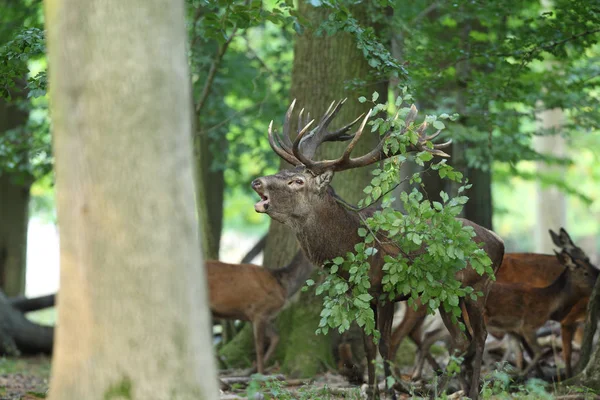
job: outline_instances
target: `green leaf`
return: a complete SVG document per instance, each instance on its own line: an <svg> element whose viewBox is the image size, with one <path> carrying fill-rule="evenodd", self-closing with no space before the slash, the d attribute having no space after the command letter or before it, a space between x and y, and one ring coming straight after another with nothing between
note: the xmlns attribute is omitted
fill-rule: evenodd
<svg viewBox="0 0 600 400"><path fill-rule="evenodd" d="M373 298L370 294L366 293L364 293L358 296L357 297L357 298L365 302L370 302Z"/></svg>
<svg viewBox="0 0 600 400"><path fill-rule="evenodd" d="M433 122L433 127L436 129L441 130L445 128L445 124L441 121L439 120L437 120Z"/></svg>
<svg viewBox="0 0 600 400"><path fill-rule="evenodd" d="M336 257L333 261L334 264L339 265L343 264L344 260L344 258L342 257Z"/></svg>
<svg viewBox="0 0 600 400"><path fill-rule="evenodd" d="M358 98L358 101L361 103L365 103L366 101L366 97L362 96Z"/></svg>
<svg viewBox="0 0 600 400"><path fill-rule="evenodd" d="M376 102L379 97L379 93L378 92L374 92L372 95L372 101L375 102Z"/></svg>

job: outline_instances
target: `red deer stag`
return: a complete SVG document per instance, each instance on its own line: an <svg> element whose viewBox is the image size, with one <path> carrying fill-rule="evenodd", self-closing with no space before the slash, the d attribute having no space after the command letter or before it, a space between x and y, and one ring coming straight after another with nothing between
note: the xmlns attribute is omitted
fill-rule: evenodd
<svg viewBox="0 0 600 400"><path fill-rule="evenodd" d="M558 256L526 253L506 253L496 280L492 285L486 307L487 324L489 331L498 335L510 333L520 337L533 360L523 374L527 373L537 364L541 351L535 337L535 331L550 319L561 322L561 332L567 377L572 375L571 361L572 339L577 322L585 320L588 300L599 272L590 262L583 250L574 245L567 232L562 227L558 235L550 231L554 243L564 251ZM419 378L424 362L424 357L429 354L429 347L445 333L434 332L423 337L413 378ZM424 306L416 310L407 310L407 324L412 323L414 331L418 329L425 318L419 319L425 312ZM393 339L394 350L400 344Z"/></svg>
<svg viewBox="0 0 600 400"><path fill-rule="evenodd" d="M348 209L330 186L334 173L372 164L394 155L384 153L384 143L393 132L388 130L374 149L363 156L352 158L351 153L361 135L370 115L365 117L354 135L346 134L362 117L333 132L326 130L344 102L331 105L316 127L308 132L313 121L302 120L302 110L300 114L297 135L292 144L289 135L294 102L287 111L282 136L274 133L271 124L269 128L269 142L275 153L296 168L281 171L275 175L260 177L252 182L252 186L262 199L254 206L257 212L264 213L293 229L302 248L312 263L317 265L354 251L354 246L363 240L358 234L362 218L370 215L374 210L364 210L360 214ZM472 338L462 333L458 327L450 321L450 315L444 314L445 324L454 334L457 347L466 353L465 366L472 369L464 372L470 375L470 396L475 399L478 395L478 382L484 345L487 334L483 320L485 295L476 301L466 298L464 304L475 333ZM390 376L390 340L394 306L393 302L378 301L383 293L382 283L384 259L385 254L396 255L398 251L397 247L376 244L378 252L370 258L370 293L373 297L372 307L381 336L379 351L385 361L384 368L386 376ZM503 241L492 232L468 220L460 219L463 225L472 226L476 235L473 240L484 245L484 249L492 260L492 267L495 271L500 265L504 251ZM318 161L313 160L316 150L324 141L351 141L339 159ZM374 361L377 349L371 337L365 337L364 343L368 362L368 379L370 398L379 397L376 381ZM478 275L471 267L459 272L458 277L463 284L473 287L477 291L487 292L489 277ZM440 150L450 143L434 145L431 149L425 144L438 134L425 136L426 123L417 128L418 140L409 150L427 151L435 155L448 156ZM405 120L406 125L400 134L405 134L416 118L417 108L413 105ZM406 300L398 297L395 301Z"/></svg>
<svg viewBox="0 0 600 400"><path fill-rule="evenodd" d="M256 356L256 367L258 373L264 373L264 366L274 352L279 339L272 322L285 305L287 300L296 293L309 277L314 268L300 250L287 266L276 270L271 270L250 264L229 264L218 261L207 261L206 265L208 281L210 302L210 309L214 318L231 319L251 321L253 328ZM265 339L269 341L268 348L265 353Z"/></svg>

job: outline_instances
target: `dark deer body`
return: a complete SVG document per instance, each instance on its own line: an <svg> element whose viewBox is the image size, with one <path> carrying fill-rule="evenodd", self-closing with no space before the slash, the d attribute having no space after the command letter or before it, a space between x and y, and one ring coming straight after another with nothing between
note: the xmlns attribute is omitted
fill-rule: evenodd
<svg viewBox="0 0 600 400"><path fill-rule="evenodd" d="M289 298L295 294L308 278L314 268L299 251L294 258L287 266L277 270L271 270L250 264L231 264L210 260L206 262L211 312L214 318L234 319L250 321L253 326L256 356L256 365L258 373L264 373L264 365L273 353L278 342L278 336L272 324L273 320L283 308ZM270 343L265 353L265 339Z"/></svg>
<svg viewBox="0 0 600 400"><path fill-rule="evenodd" d="M310 260L316 265L354 251L354 246L363 240L358 234L362 216L344 206L329 185L335 172L367 165L388 157L383 150L383 143L391 133L387 133L376 148L364 156L351 159L350 154L368 120L368 114L354 136L349 136L345 134L357 120L335 132L328 132L327 127L343 103L339 102L335 108L331 107L316 128L306 134L312 122L304 121L300 117L298 135L292 145L288 137L289 125L293 104L287 114L283 137L274 136L270 126L269 139L274 151L297 168L282 171L277 174L256 179L251 185L262 198L255 206L256 211L266 213L272 218L290 227L295 233L302 248ZM372 306L381 338L379 345L380 353L386 362L391 359L390 338L394 306L393 302L377 301L383 293L381 281L383 276L383 257L387 254L395 255L399 250L391 245L376 245L378 251L370 260L370 292L374 299ZM450 322L450 316L446 314L444 320L461 350L466 352L467 362L473 361L471 397L477 397L479 372L486 334L483 318L484 297L475 301L465 300L464 305L474 332L473 339L466 338L455 325ZM462 219L463 225L473 226L476 236L473 240L484 243L484 249L492 260L494 270L499 267L504 251L503 241L492 232L470 221ZM324 141L351 140L350 144L342 156L336 160L315 161L311 160L317 147ZM471 267L460 272L458 278L466 285L472 286L477 291L488 292L489 277L477 274ZM368 362L369 384L373 398L378 396L373 362L377 350L371 338L364 338ZM411 150L429 151L437 155L446 155L438 149L446 145L424 146L431 137L424 136L425 123L417 131L420 140ZM412 125L417 113L414 105L406 119L406 126ZM386 377L390 372L389 362L384 363ZM361 212L363 219L373 211L366 210Z"/></svg>

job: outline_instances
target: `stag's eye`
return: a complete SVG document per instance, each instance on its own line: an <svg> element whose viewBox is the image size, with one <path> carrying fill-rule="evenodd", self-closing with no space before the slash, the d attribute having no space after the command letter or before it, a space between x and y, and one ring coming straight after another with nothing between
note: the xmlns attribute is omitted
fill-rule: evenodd
<svg viewBox="0 0 600 400"><path fill-rule="evenodd" d="M295 185L300 185L300 186L304 184L304 181L301 179L297 178L297 179L292 180L288 182L288 185L297 184Z"/></svg>

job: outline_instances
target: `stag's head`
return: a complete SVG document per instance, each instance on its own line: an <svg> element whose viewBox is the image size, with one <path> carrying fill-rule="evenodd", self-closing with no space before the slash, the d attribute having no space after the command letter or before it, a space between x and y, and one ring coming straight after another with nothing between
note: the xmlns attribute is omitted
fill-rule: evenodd
<svg viewBox="0 0 600 400"><path fill-rule="evenodd" d="M293 143L290 137L290 123L295 103L295 99L287 110L282 135L274 131L272 121L269 127L268 136L271 147L281 158L293 165L293 169L283 170L276 174L255 179L251 185L262 199L254 206L257 212L266 213L273 219L289 225L298 220L306 220L320 204L331 202L332 192L328 189L335 172L366 166L395 155L384 151L384 143L392 133L391 130L385 133L376 147L366 154L359 157L351 157L351 153L361 136L371 114L371 110L366 116L362 115L350 123L335 131L328 130L329 125L346 101L333 102L318 124L314 126L309 114L304 117L304 109L299 112L297 133ZM351 141L338 159L314 161L314 156L319 146L327 141ZM427 147L426 143L438 135L440 131L430 136L425 135L425 122L416 130L420 138L411 150L428 151L435 155L448 156L440 149L448 146L450 142ZM404 133L416 118L417 110L413 104L405 120ZM361 120L357 131L350 135L349 132Z"/></svg>

